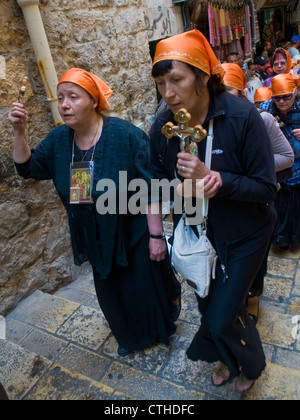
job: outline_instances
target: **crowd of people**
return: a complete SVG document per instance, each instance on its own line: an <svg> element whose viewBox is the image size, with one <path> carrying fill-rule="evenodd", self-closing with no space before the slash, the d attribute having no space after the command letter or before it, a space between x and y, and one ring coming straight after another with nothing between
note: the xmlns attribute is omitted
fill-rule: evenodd
<svg viewBox="0 0 300 420"><path fill-rule="evenodd" d="M294 162L291 170L278 170L279 190L274 204L276 210L277 220L273 242L283 251L289 252L293 246L300 245L300 223L299 219L300 201L300 176L299 172L300 160L300 120L299 107L300 97L298 89L300 84L299 80L300 56L300 36L293 36L291 41L277 48L272 48L269 43L265 43L262 55L255 57L254 61L248 61L247 70L241 56L237 53L231 53L227 58L227 62L236 64L227 75L230 80L225 81L228 90L233 88L233 77L239 80L239 87L237 91L240 97L245 97L259 108L274 116L284 137L289 144L294 156ZM274 132L270 136L272 142L274 138ZM260 114L265 119L266 113L264 112Z"/></svg>
<svg viewBox="0 0 300 420"><path fill-rule="evenodd" d="M236 390L242 394L250 390L266 366L264 351L256 325L258 313L249 312L249 300L261 296L269 251L272 242L286 251L300 243L300 101L297 96L298 76L291 73L292 63L289 52L281 48L274 52L271 61L272 73L268 75L264 56L258 57L246 67L238 54L231 53L226 64L221 65L203 34L196 29L159 41L153 63L152 74L164 103L157 114L149 138L144 132L121 119L105 116L112 91L99 77L82 69L69 69L58 83L58 107L65 124L51 131L36 149L30 149L26 130L27 112L24 104L15 102L8 115L14 131L14 159L17 171L22 177L40 180L52 180L68 215L75 263L79 265L86 261L92 264L96 291L100 306L119 345L118 352L121 357L160 341L168 345L170 336L175 332L181 306L181 286L172 270L164 233L160 197L148 196L146 213L126 214L118 206L116 214L99 214L96 203L103 192L97 188L98 180L110 178L120 190L119 171L127 171L126 188L133 179L141 179L149 185L152 179L204 181L204 194L210 201L207 234L218 255L215 279L211 281L209 295L205 298L197 297L201 320L199 330L187 350L187 357L194 361L201 360L215 364L211 377L212 383L219 387L236 377ZM190 126L201 125L207 130L213 120L213 148L211 168L205 167L206 140L199 143L197 155L181 152L177 136L167 141L162 132L164 125L170 121L176 125L175 116L184 107L191 115ZM86 189L81 193L75 181L78 174L85 173ZM174 230L178 224L181 214L174 214ZM249 102L245 90L251 93Z"/></svg>

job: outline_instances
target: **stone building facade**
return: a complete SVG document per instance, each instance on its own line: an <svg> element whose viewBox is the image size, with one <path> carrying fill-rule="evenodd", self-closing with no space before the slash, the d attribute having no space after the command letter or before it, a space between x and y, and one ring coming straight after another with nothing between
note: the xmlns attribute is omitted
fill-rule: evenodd
<svg viewBox="0 0 300 420"><path fill-rule="evenodd" d="M7 119L8 112L12 102L16 101L23 76L28 76L29 82L25 97L29 117L27 129L31 147L36 147L54 126L48 102L22 12L16 0L1 0L0 27L0 250L0 314L5 315L23 298L36 289L52 292L61 285L71 281L75 273L65 212L56 194L51 182L24 181L16 175L12 158L12 129ZM184 30L180 5L174 6L172 0L41 0L39 6L58 78L70 67L82 67L97 74L107 82L115 93L110 100L111 110L109 114L121 117L148 131L150 127L157 104L155 85L151 79L151 59L149 43Z"/></svg>

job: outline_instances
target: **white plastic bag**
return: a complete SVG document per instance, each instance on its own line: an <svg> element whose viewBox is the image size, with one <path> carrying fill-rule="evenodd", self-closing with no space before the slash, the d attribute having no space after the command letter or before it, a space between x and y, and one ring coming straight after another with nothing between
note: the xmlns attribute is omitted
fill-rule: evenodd
<svg viewBox="0 0 300 420"><path fill-rule="evenodd" d="M208 296L211 278L215 278L215 272L217 260L217 254L206 235L206 230L199 226L196 227L198 231L199 237L196 234L192 227L187 224L186 214L184 213L179 222L175 230L173 244L171 252L171 263L176 272L182 276L201 298Z"/></svg>

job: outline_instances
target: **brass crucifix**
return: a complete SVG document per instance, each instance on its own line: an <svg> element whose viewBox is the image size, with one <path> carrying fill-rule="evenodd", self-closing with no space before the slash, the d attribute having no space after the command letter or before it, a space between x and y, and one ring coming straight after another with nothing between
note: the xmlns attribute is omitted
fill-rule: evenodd
<svg viewBox="0 0 300 420"><path fill-rule="evenodd" d="M198 152L197 143L203 140L207 136L207 132L201 125L197 125L193 128L189 127L188 124L191 119L191 115L184 109L180 109L175 116L175 121L178 122L178 126L174 126L174 124L170 122L165 125L162 129L162 134L164 134L167 139L171 139L172 137L177 136L180 138L180 146L181 152L189 153L195 156L198 156Z"/></svg>

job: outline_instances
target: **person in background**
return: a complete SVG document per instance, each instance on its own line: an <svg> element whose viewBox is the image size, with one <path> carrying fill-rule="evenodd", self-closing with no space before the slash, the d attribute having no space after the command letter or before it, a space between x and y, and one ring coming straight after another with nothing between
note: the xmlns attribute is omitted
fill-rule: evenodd
<svg viewBox="0 0 300 420"><path fill-rule="evenodd" d="M262 57L255 57L254 61L255 69L257 77L259 77L262 83L268 78L268 76L265 70L267 65L267 61Z"/></svg>
<svg viewBox="0 0 300 420"><path fill-rule="evenodd" d="M155 217L150 213L143 212L131 213L128 207L127 197L128 185L131 180L143 179L150 189L151 182L150 145L148 136L142 131L131 124L118 118L108 117L102 113L110 108L108 101L113 91L97 76L85 70L75 68L67 71L60 80L57 89L59 111L65 124L53 130L36 149L31 150L28 143L25 126L28 115L23 103L14 103L9 113L9 119L14 129L14 150L13 155L18 173L26 179L52 180L68 214L75 264L79 265L88 260L93 268L95 287L100 306L119 345L118 352L120 356L125 356L131 352L151 345L159 339L169 346L169 337L177 330L173 320L179 315L177 299L180 294L180 285L176 280L166 259L167 247L161 226L155 225ZM110 180L114 187L110 191L114 205L110 212L104 205L98 205L106 187L98 188L97 183L102 180ZM127 175L122 178L123 184L119 181L120 171L125 171ZM117 197L121 197L121 202L116 203ZM148 206L148 196L144 205Z"/></svg>
<svg viewBox="0 0 300 420"><path fill-rule="evenodd" d="M300 74L300 54L293 56L293 59L296 63L292 70L292 73L299 76Z"/></svg>
<svg viewBox="0 0 300 420"><path fill-rule="evenodd" d="M294 162L294 153L288 141L281 131L279 125L274 117L270 114L261 110L258 110L264 122L271 141L272 150L274 157L277 180L286 173L287 169L291 168ZM270 237L269 247L265 255L264 263L258 273L254 280L249 293L247 305L247 310L256 323L259 315L259 296L263 295L264 283L264 279L267 273L269 251L271 244L273 234ZM224 79L224 83L230 93L245 99L245 77L239 66L232 64L224 64L222 65L226 72ZM271 98L271 88L262 88L261 96L264 95L263 98ZM262 97L258 98L258 94L256 94L256 100ZM275 219L275 211L274 213L274 221Z"/></svg>
<svg viewBox="0 0 300 420"><path fill-rule="evenodd" d="M260 104L262 109L272 114L278 121L283 133L288 140L294 152L295 158L291 176L281 184L281 188L275 202L275 207L278 217L275 232L274 244L284 251L290 251L292 246L298 246L300 243L300 100L297 96L297 89L300 85L300 77L292 74L281 74L273 78L272 83L272 100Z"/></svg>
<svg viewBox="0 0 300 420"><path fill-rule="evenodd" d="M273 72L273 66L272 59L276 50L276 47L271 47L268 51L268 56L267 63L265 67L265 72L268 76L269 77Z"/></svg>
<svg viewBox="0 0 300 420"><path fill-rule="evenodd" d="M292 60L295 57L293 56L299 55L300 36L299 36L296 35L291 38L291 45L288 49L289 54L290 54Z"/></svg>
<svg viewBox="0 0 300 420"><path fill-rule="evenodd" d="M273 73L265 80L264 85L265 86L270 88L272 84L272 80L276 75L281 74L286 74L290 72L292 67L292 63L291 58L289 52L285 50L282 48L277 48L274 53L273 58L272 56Z"/></svg>
<svg viewBox="0 0 300 420"><path fill-rule="evenodd" d="M269 58L268 57L268 51L270 47L271 49L271 42L269 41L264 41L263 44L263 50L261 54L261 57L267 62Z"/></svg>
<svg viewBox="0 0 300 420"><path fill-rule="evenodd" d="M242 56L237 52L232 52L228 54L226 60L227 63L233 63L239 65L242 69L244 66L244 62Z"/></svg>
<svg viewBox="0 0 300 420"><path fill-rule="evenodd" d="M280 173L292 167L294 163L294 152L289 142L282 132L276 119L276 118L269 113L258 109L267 129L270 138L275 164L275 169L279 179L280 179ZM239 66L232 64L228 64L224 63L222 66L226 72L224 78L224 83L228 92L243 99L246 99L246 94L245 90L246 82L245 77ZM257 109L264 102L271 99L272 92L271 88L263 87L255 91L254 99Z"/></svg>
<svg viewBox="0 0 300 420"><path fill-rule="evenodd" d="M223 81L226 88L227 92L231 93L241 98L246 98L246 93L245 91L247 83L247 78L242 70L237 64L231 63L225 63L221 65L225 72Z"/></svg>
<svg viewBox="0 0 300 420"><path fill-rule="evenodd" d="M262 87L258 89L257 89L254 96L254 100L255 106L259 109L262 102L265 102L271 100L272 94L272 89L269 87Z"/></svg>
<svg viewBox="0 0 300 420"><path fill-rule="evenodd" d="M151 131L151 150L154 178L174 180L176 174L179 179L204 180L204 194L210 199L207 234L218 254L216 279L212 280L209 295L204 300L197 297L199 310L202 316L201 325L187 351L188 358L194 361L203 360L210 363L219 362L213 369L211 379L215 386L225 385L231 378L236 377L236 390L243 394L249 391L266 366L262 344L255 324L246 310L246 302L249 290L263 260L273 228L273 216L268 203L273 201L277 193L274 164L269 138L262 120L253 105L224 91L223 78L225 72L203 34L196 29L160 41L156 48L152 73L162 97L170 109L156 119ZM209 122L213 120L214 132L213 149L219 153L213 153L211 170L205 167L206 140L198 143L198 156L180 152L180 145L177 137L167 140L160 130L168 122L176 123L174 116L183 107L191 114L190 126L201 125L208 131ZM175 228L182 215L174 215Z"/></svg>
<svg viewBox="0 0 300 420"><path fill-rule="evenodd" d="M254 103L254 97L255 91L263 86L261 79L257 76L256 71L256 67L255 65L251 60L248 64L247 78L246 93L247 97L251 103Z"/></svg>

